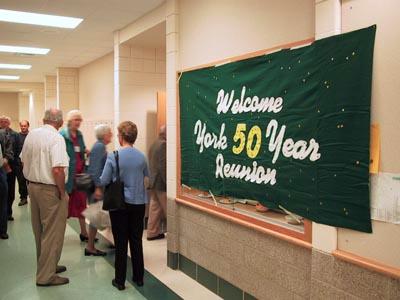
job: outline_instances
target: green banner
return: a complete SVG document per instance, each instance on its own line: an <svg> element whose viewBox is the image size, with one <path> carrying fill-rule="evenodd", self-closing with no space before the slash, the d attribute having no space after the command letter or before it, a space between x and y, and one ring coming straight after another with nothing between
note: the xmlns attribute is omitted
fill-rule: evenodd
<svg viewBox="0 0 400 300"><path fill-rule="evenodd" d="M280 206L315 222L367 232L371 232L369 188L370 109L373 53L376 25L364 29L319 40L308 46L296 49L289 49L223 65L184 72L179 80L181 156L181 180L183 184L219 195L258 200L262 204L273 209Z"/></svg>

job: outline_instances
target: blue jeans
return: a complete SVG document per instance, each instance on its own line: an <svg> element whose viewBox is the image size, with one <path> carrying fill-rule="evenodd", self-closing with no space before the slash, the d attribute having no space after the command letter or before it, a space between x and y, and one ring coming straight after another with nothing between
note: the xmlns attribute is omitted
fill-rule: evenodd
<svg viewBox="0 0 400 300"><path fill-rule="evenodd" d="M0 234L8 233L7 232L7 224L8 216L7 212L8 208L8 190L7 175L3 167L1 167L0 170Z"/></svg>

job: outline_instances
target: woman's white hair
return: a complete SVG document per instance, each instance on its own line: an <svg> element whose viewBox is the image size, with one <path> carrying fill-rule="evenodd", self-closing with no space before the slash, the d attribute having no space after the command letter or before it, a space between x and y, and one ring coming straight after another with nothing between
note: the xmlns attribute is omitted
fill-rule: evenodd
<svg viewBox="0 0 400 300"><path fill-rule="evenodd" d="M98 140L103 140L105 135L110 132L112 131L111 127L105 124L100 124L96 126L95 127L95 135Z"/></svg>
<svg viewBox="0 0 400 300"><path fill-rule="evenodd" d="M74 119L79 118L79 119L83 119L82 114L79 110L72 110L67 113L67 117L66 118L67 122L69 122Z"/></svg>

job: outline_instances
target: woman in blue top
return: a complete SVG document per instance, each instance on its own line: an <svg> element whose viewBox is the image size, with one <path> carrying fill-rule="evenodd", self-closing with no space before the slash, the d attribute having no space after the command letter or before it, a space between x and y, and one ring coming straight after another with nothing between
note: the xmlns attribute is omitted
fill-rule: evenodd
<svg viewBox="0 0 400 300"><path fill-rule="evenodd" d="M125 285L127 264L127 252L128 240L130 245L133 280L139 287L143 285L144 268L142 239L144 223L145 205L148 201L147 189L144 183L148 181L149 174L147 161L143 153L132 146L136 140L138 131L136 126L133 122L125 121L118 126L118 137L121 147L118 151L119 157L120 177L124 184L124 193L126 205L126 209L110 211L112 229L116 251L115 256L115 277L112 281L113 286L121 290L125 289ZM116 163L114 154L109 154L102 174L100 178L103 187L116 179Z"/></svg>
<svg viewBox="0 0 400 300"><path fill-rule="evenodd" d="M107 152L106 145L112 141L112 132L111 127L107 125L102 124L95 127L95 133L97 140L93 146L90 153L89 162L88 173L90 174L95 186L95 190L93 194L89 197L89 203L94 203L103 199L103 190L101 184L100 177L102 174L107 157ZM89 226L88 239L88 243L85 249L85 256L105 256L106 253L95 248L95 244L97 231L97 228L90 224Z"/></svg>

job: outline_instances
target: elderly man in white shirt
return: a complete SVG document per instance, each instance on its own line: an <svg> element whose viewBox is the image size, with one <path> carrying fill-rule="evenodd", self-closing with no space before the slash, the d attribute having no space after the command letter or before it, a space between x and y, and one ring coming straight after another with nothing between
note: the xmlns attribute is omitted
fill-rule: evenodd
<svg viewBox="0 0 400 300"><path fill-rule="evenodd" d="M68 197L65 191L65 184L68 174L69 158L67 154L65 142L62 136L58 133L58 129L62 126L63 122L62 111L55 109L49 109L45 113L43 126L30 132L25 141L20 157L23 164L23 172L25 177L29 183L28 189L31 202L31 213L32 225L35 238L37 253L37 265L36 282L37 286L52 286L61 285L69 283L69 279L55 274L66 271L66 267L58 265L61 255L65 232L68 208Z"/></svg>

